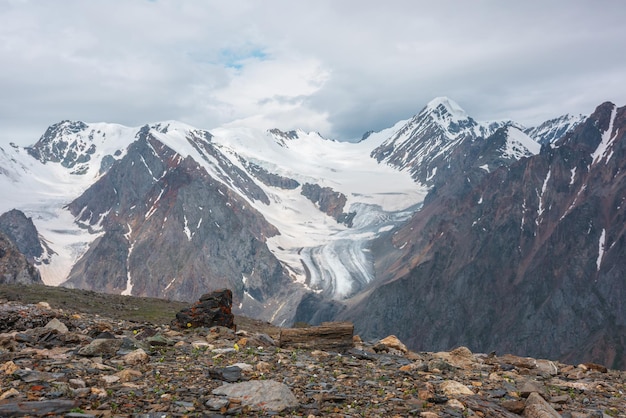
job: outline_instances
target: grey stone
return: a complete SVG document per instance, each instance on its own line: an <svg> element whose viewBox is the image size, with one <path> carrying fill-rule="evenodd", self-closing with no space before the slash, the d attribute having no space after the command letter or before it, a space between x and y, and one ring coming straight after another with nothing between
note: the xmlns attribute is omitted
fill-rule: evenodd
<svg viewBox="0 0 626 418"><path fill-rule="evenodd" d="M213 395L223 395L229 398L238 398L244 406L249 406L265 410L280 412L290 408L296 408L299 404L289 387L282 383L273 380L251 381L232 384L226 384L213 390Z"/></svg>
<svg viewBox="0 0 626 418"><path fill-rule="evenodd" d="M222 408L226 408L229 404L229 400L225 398L221 397L212 397L205 402L205 406L210 409L213 410L221 410Z"/></svg>
<svg viewBox="0 0 626 418"><path fill-rule="evenodd" d="M521 396L525 398L530 397L528 396L534 392L537 393L545 399L547 395L546 390L544 385L535 381L529 380L524 382L519 390Z"/></svg>
<svg viewBox="0 0 626 418"><path fill-rule="evenodd" d="M241 380L242 374L242 370L240 367L232 365L234 366L230 366L222 368L213 368L208 370L208 373L211 378L225 381L230 382L235 382Z"/></svg>
<svg viewBox="0 0 626 418"><path fill-rule="evenodd" d="M69 330L65 324L56 318L54 318L48 322L44 328L51 330L55 330L62 334L66 334Z"/></svg>
<svg viewBox="0 0 626 418"><path fill-rule="evenodd" d="M94 339L91 343L84 347L78 350L79 355L92 357L99 356L112 356L116 354L117 350L121 347L122 341L118 339Z"/></svg>

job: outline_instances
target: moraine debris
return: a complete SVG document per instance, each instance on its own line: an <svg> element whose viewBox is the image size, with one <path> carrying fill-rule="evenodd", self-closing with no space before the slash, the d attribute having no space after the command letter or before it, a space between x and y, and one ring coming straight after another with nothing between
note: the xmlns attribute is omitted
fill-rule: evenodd
<svg viewBox="0 0 626 418"><path fill-rule="evenodd" d="M404 351L402 343L397 337L362 342L353 332L351 324L327 324L319 327L301 328L298 334L240 317L240 331L219 326L184 329L160 324L124 320L12 302L0 303L0 324L19 315L24 321L15 321L0 333L0 416L122 417L245 416L328 417L472 417L497 418L534 417L626 417L626 372L588 363L576 365L517 356L474 353L466 347L436 353ZM333 342L340 341L353 348L341 352ZM302 339L294 347L285 341L295 335Z"/></svg>

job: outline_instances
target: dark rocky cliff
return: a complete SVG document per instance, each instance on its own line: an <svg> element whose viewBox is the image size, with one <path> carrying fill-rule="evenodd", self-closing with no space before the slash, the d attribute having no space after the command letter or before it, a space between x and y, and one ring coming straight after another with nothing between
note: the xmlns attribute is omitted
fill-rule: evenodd
<svg viewBox="0 0 626 418"><path fill-rule="evenodd" d="M4 233L17 247L20 252L32 263L43 255L44 250L40 241L38 232L30 217L29 219L21 210L14 209L0 215L0 232Z"/></svg>
<svg viewBox="0 0 626 418"><path fill-rule="evenodd" d="M339 222L351 226L354 216L357 214L353 212L347 213L343 212L347 199L345 195L328 187L322 187L316 184L305 183L302 187L301 193L315 204L316 204L319 209Z"/></svg>
<svg viewBox="0 0 626 418"><path fill-rule="evenodd" d="M619 367L626 366L626 285L623 279L626 273L626 108L616 109L610 102L600 106L590 118L552 147L544 146L540 154L500 168L480 178L468 179L466 170L459 171L456 179L434 189L421 210L385 244L379 242L379 280L339 317L353 320L358 332L368 337L395 333L417 350L442 350L465 344L473 350L488 352L493 350L574 361L592 360Z"/></svg>
<svg viewBox="0 0 626 418"><path fill-rule="evenodd" d="M26 258L19 250L16 244L4 233L0 232L0 284L42 284L42 280L38 271Z"/></svg>

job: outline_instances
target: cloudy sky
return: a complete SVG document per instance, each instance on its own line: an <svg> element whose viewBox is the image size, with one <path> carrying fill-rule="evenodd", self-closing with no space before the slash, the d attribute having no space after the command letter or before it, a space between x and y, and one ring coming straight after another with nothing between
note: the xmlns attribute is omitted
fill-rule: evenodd
<svg viewBox="0 0 626 418"><path fill-rule="evenodd" d="M204 129L241 124L263 128L304 129L342 140L358 138L366 131L383 129L418 112L427 102L438 95L453 98L476 120L513 119L528 126L564 113L590 113L600 103L607 100L626 106L626 4L622 1L537 1L303 0L236 0L222 1L200 0L0 0L0 145L11 140L24 145L34 143L50 124L66 119L94 122L106 121L132 126L163 120L179 120Z"/></svg>

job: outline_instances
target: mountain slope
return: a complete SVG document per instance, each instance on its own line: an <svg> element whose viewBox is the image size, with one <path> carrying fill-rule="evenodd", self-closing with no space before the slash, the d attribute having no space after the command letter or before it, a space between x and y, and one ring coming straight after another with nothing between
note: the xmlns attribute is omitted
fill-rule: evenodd
<svg viewBox="0 0 626 418"><path fill-rule="evenodd" d="M276 234L277 230L270 225L239 196L213 178L191 157L184 158L156 139L148 128L140 132L138 140L129 147L125 156L81 196L69 205L70 211L84 227L99 229L103 231L73 268L64 285L117 293L154 296L159 295L177 300L190 299L208 288L227 287L232 288L242 302L247 296L247 312L254 312L272 296L282 289L288 289L290 282L281 265L264 244L266 237ZM231 178L242 173L229 173ZM199 140L192 136L190 140Z"/></svg>
<svg viewBox="0 0 626 418"><path fill-rule="evenodd" d="M626 288L622 279L626 270L625 206L626 192L626 109L605 103L573 131L555 143L554 148L545 145L539 154L499 168L459 191L458 185L467 179L462 177L433 191L419 212L387 241L378 243L382 259L387 260L376 274L382 279L350 302L350 308L339 316L354 321L358 330L366 336L383 335L392 330L416 349L442 349L464 344L477 352L494 350L575 361L593 360L619 367L626 365L626 312L623 304Z"/></svg>
<svg viewBox="0 0 626 418"><path fill-rule="evenodd" d="M354 144L340 143L299 131L286 134L279 131L218 130L216 135L175 122L165 122L136 128L65 121L52 126L35 145L24 150L16 147L3 153L1 187L14 193L26 187L28 191L15 200L29 213L49 245L47 264L40 266L46 283L117 293L194 300L208 288L227 286L234 290L238 309L247 314L280 322L290 321L301 296L312 289L331 299L354 294L372 278L373 266L367 252L368 242L411 215L410 208L422 201L426 189L416 187L410 176L368 158L370 150L382 140L382 134L372 136L368 143Z"/></svg>

